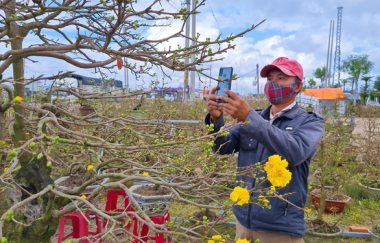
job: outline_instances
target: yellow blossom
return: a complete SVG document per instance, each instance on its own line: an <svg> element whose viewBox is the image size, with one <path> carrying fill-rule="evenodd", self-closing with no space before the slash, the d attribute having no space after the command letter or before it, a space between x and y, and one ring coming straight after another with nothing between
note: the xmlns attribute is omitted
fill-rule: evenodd
<svg viewBox="0 0 380 243"><path fill-rule="evenodd" d="M274 155L269 157L264 167L264 169L267 174L267 178L270 183L275 187L284 187L289 183L291 179L292 173L287 169L288 163L286 160L281 160L281 157L278 155Z"/></svg>
<svg viewBox="0 0 380 243"><path fill-rule="evenodd" d="M81 196L82 199L86 199L88 197L84 194L82 195Z"/></svg>
<svg viewBox="0 0 380 243"><path fill-rule="evenodd" d="M232 201L237 203L237 205L241 206L248 203L250 198L250 194L248 190L239 186L238 186L234 188L230 195L230 198Z"/></svg>
<svg viewBox="0 0 380 243"><path fill-rule="evenodd" d="M244 239L240 239L240 238L236 240L236 243L250 243L250 240Z"/></svg>
<svg viewBox="0 0 380 243"><path fill-rule="evenodd" d="M90 165L87 165L87 171L91 172L93 170L94 166L92 164L88 164Z"/></svg>
<svg viewBox="0 0 380 243"><path fill-rule="evenodd" d="M148 177L150 175L149 172L145 171L143 172L143 176Z"/></svg>
<svg viewBox="0 0 380 243"><path fill-rule="evenodd" d="M267 206L269 204L269 200L264 196L263 195L259 195L258 197L258 201L264 205L265 206Z"/></svg>
<svg viewBox="0 0 380 243"><path fill-rule="evenodd" d="M21 96L16 96L14 99L15 102L20 103L24 100Z"/></svg>
<svg viewBox="0 0 380 243"><path fill-rule="evenodd" d="M6 167L2 170L5 172L6 172L10 169L7 167Z"/></svg>
<svg viewBox="0 0 380 243"><path fill-rule="evenodd" d="M308 214L312 211L311 208L305 208L304 211Z"/></svg>
<svg viewBox="0 0 380 243"><path fill-rule="evenodd" d="M226 242L222 237L221 235L213 235L211 240L208 240L207 243L224 243Z"/></svg>

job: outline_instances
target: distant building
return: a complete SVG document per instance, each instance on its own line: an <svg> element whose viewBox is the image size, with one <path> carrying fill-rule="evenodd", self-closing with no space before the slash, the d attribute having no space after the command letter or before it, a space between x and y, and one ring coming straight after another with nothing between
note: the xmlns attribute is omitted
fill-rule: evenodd
<svg viewBox="0 0 380 243"><path fill-rule="evenodd" d="M75 74L71 74L70 77L76 79L77 81L77 87L79 91L79 92L90 93L107 92L111 91L120 90L124 87L122 81L118 80L104 80L97 78L88 77L81 75Z"/></svg>
<svg viewBox="0 0 380 243"><path fill-rule="evenodd" d="M341 88L321 88L317 89L306 89L297 96L297 102L302 106L307 109L311 109L315 112L321 114L326 110L328 114L332 114L333 112L337 112L341 115L345 115L345 110L346 104L345 99L346 97L344 93Z"/></svg>

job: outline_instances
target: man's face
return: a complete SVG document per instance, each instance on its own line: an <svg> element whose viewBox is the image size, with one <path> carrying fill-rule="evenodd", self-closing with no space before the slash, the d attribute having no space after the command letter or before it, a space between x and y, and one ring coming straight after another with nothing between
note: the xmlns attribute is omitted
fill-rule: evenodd
<svg viewBox="0 0 380 243"><path fill-rule="evenodd" d="M294 83L296 79L297 78L293 76L289 76L277 69L273 69L268 73L267 80L270 81L277 83L282 86L285 87L287 87ZM296 92L300 91L302 87L302 83L298 83L294 90Z"/></svg>

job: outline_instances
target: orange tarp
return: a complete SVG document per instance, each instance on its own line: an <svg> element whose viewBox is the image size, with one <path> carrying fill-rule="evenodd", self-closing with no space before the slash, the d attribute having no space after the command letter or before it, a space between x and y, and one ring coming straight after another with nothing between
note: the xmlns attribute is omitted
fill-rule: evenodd
<svg viewBox="0 0 380 243"><path fill-rule="evenodd" d="M345 95L341 88L320 88L318 89L305 89L302 93L302 94L310 96L323 100L329 100L344 99L345 97Z"/></svg>

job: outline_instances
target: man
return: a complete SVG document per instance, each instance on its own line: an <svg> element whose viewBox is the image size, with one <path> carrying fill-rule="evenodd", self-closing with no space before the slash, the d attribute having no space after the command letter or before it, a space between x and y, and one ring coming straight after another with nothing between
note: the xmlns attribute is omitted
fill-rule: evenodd
<svg viewBox="0 0 380 243"><path fill-rule="evenodd" d="M264 208L251 203L234 207L234 212L237 219L236 238L259 239L260 243L273 242L302 242L305 231L304 220L304 212L301 208L305 206L307 194L307 179L309 171L309 163L324 132L324 123L323 118L298 106L295 100L296 96L302 89L303 73L302 67L297 61L281 57L274 60L271 64L264 67L261 71L261 76L268 78L265 87L265 94L271 104L268 108L260 112L251 109L247 102L230 90L224 90L228 97L216 96L216 88L213 88L207 102L207 106L209 113L206 118L206 124L214 123L214 132L218 132L224 124L223 114L227 114L238 120L240 124L229 129L229 137L216 137L214 151L223 154L239 152L238 161L238 167L242 168L253 165L258 162L265 162L270 155L278 154L289 162L289 169L293 175L291 181L286 187L278 189L278 193L286 195L286 199L291 203L275 198L269 198L271 209ZM244 182L244 186L249 190L255 186L255 178L241 174L236 180ZM269 187L269 182L265 182L262 186ZM225 102L218 102L219 98ZM254 193L251 197L258 197Z"/></svg>

